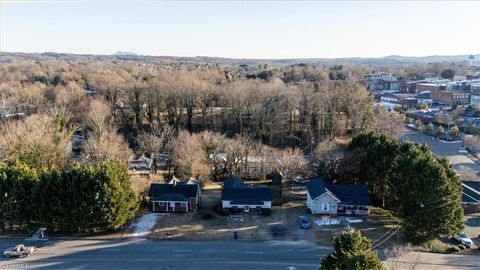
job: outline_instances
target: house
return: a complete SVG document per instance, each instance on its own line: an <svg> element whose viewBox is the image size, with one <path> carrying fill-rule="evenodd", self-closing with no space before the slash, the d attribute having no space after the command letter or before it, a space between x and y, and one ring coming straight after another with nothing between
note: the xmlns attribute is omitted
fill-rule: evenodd
<svg viewBox="0 0 480 270"><path fill-rule="evenodd" d="M463 181L461 182L462 188L462 205L464 209L465 213L470 214L468 213L473 213L480 212L480 182L476 181Z"/></svg>
<svg viewBox="0 0 480 270"><path fill-rule="evenodd" d="M367 186L362 184L356 185L342 185L330 184L318 178L313 178L307 185L307 208L311 210L312 214L334 214L369 215L369 210L372 205Z"/></svg>
<svg viewBox="0 0 480 270"><path fill-rule="evenodd" d="M166 184L152 183L148 195L150 199L151 207L152 212L185 212L194 211L198 209L200 203L201 189L200 184L190 184L186 183L182 184Z"/></svg>
<svg viewBox="0 0 480 270"><path fill-rule="evenodd" d="M149 172L151 170L153 161L147 157L143 156L145 155L141 155L139 156L135 156L129 159L129 168L130 170L139 171L145 171Z"/></svg>
<svg viewBox="0 0 480 270"><path fill-rule="evenodd" d="M226 179L223 183L223 188L221 194L222 209L227 209L233 212L252 212L261 211L265 209L271 209L272 201L272 190L268 187L254 187L246 185L240 177L234 176Z"/></svg>

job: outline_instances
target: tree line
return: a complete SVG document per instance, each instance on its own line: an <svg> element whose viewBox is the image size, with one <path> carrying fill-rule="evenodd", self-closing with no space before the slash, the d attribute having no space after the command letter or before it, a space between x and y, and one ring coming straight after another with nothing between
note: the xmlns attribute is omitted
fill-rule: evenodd
<svg viewBox="0 0 480 270"><path fill-rule="evenodd" d="M331 170L324 170L324 176L337 183L364 183L368 185L375 204L389 210L401 220L404 232L408 239L414 243L422 243L444 235L453 235L462 230L464 222L464 216L461 201L462 190L459 176L455 172L448 160L434 156L427 145L416 145L408 142L400 144L394 137L383 132L369 131L360 134L354 137L345 150L328 150L334 153L341 153L335 161L324 159L323 164Z"/></svg>
<svg viewBox="0 0 480 270"><path fill-rule="evenodd" d="M17 226L28 230L36 226L44 226L53 231L58 230L70 232L99 230L114 230L119 228L127 221L133 218L138 208L138 196L132 189L126 166L118 161L109 161L97 166L75 164L63 169L37 170L18 161L0 164L0 229L4 231L7 223L11 229Z"/></svg>

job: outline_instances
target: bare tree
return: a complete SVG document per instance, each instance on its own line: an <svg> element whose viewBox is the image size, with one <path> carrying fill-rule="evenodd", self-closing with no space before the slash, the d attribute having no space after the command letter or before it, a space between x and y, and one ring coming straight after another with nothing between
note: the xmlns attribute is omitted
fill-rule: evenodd
<svg viewBox="0 0 480 270"><path fill-rule="evenodd" d="M49 116L45 114L38 114L27 117L25 120L8 123L0 131L0 136L7 159L14 160L18 160L26 163L35 168L41 169L54 167L61 168L68 164L71 152L70 142L74 129L68 127L68 121L60 116Z"/></svg>
<svg viewBox="0 0 480 270"><path fill-rule="evenodd" d="M88 162L95 164L100 164L108 160L119 160L127 163L129 158L132 154L130 149L124 139L121 135L115 132L110 130L111 131L106 131L99 134L92 134L92 136L89 136L85 142L83 153L85 159Z"/></svg>
<svg viewBox="0 0 480 270"><path fill-rule="evenodd" d="M110 132L113 128L113 118L111 110L105 101L101 99L92 99L89 104L88 110L84 118L84 125L89 128L95 136L102 136L102 135Z"/></svg>
<svg viewBox="0 0 480 270"><path fill-rule="evenodd" d="M395 245L391 247L384 250L384 253L387 259L384 261L384 265L387 269L392 270L402 269L413 270L417 269L420 262L420 257L418 253L415 253L413 247L409 244L405 245Z"/></svg>

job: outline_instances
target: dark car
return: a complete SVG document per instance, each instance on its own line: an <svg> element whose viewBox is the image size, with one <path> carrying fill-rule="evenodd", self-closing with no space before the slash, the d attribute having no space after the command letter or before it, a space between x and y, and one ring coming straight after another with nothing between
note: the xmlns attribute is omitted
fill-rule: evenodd
<svg viewBox="0 0 480 270"><path fill-rule="evenodd" d="M309 222L307 217L303 216L299 216L298 219L298 223L301 229L307 229L311 227L311 226Z"/></svg>

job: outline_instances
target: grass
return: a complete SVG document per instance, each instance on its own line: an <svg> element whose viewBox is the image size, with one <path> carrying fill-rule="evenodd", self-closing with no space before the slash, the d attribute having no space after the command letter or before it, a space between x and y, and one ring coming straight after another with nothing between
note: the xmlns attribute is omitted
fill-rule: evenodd
<svg viewBox="0 0 480 270"><path fill-rule="evenodd" d="M457 245L452 244L447 242L440 239L434 239L429 241L428 241L417 246L416 246L419 250L420 251L426 252L441 253L445 253L449 251L449 250L453 250L457 248Z"/></svg>

